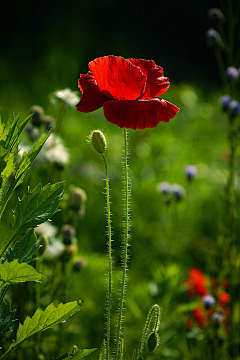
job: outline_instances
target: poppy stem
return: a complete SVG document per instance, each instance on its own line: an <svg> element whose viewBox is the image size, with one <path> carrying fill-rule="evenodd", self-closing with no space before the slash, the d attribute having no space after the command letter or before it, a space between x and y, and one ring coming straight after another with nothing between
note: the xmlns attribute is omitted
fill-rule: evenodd
<svg viewBox="0 0 240 360"><path fill-rule="evenodd" d="M111 248L112 242L111 220L110 199L110 190L109 185L108 170L106 157L104 153L102 155L105 167L106 183L106 190L107 210L107 214L108 242L108 254L109 258L108 265L108 279L107 312L107 334L106 355L106 359L109 360L110 358L109 353L110 349L111 327L111 316L112 294L112 246Z"/></svg>
<svg viewBox="0 0 240 360"><path fill-rule="evenodd" d="M128 157L129 153L128 146L128 137L127 130L128 129L124 128L124 155L123 170L124 174L123 181L123 197L124 217L123 240L123 264L122 275L120 284L119 299L119 309L117 322L116 343L115 356L115 360L122 357L122 350L123 352L122 344L122 340L121 338L122 334L123 316L126 290L127 280L127 271L128 249L129 230L130 226L129 221L130 200L130 191L128 171Z"/></svg>

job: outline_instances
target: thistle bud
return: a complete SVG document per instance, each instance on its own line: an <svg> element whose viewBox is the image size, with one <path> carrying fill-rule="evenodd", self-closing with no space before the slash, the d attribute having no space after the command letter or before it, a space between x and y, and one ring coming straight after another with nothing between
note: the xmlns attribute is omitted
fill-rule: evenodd
<svg viewBox="0 0 240 360"><path fill-rule="evenodd" d="M220 103L222 106L223 111L227 111L229 107L229 105L232 100L230 96L229 95L225 95L220 98Z"/></svg>
<svg viewBox="0 0 240 360"><path fill-rule="evenodd" d="M43 119L43 121L45 128L47 131L51 128L53 128L55 121L55 119L53 117L49 116L45 116Z"/></svg>
<svg viewBox="0 0 240 360"><path fill-rule="evenodd" d="M31 121L34 126L39 127L41 126L44 114L44 112L43 108L37 105L35 105L30 109L29 113L32 114L32 119Z"/></svg>
<svg viewBox="0 0 240 360"><path fill-rule="evenodd" d="M185 167L185 174L188 180L191 180L195 178L197 174L198 170L197 170L196 166L192 165L189 165Z"/></svg>
<svg viewBox="0 0 240 360"><path fill-rule="evenodd" d="M239 77L239 73L238 69L233 66L231 66L227 68L226 71L226 75L228 79L228 80L233 81L237 81Z"/></svg>
<svg viewBox="0 0 240 360"><path fill-rule="evenodd" d="M73 266L73 270L77 272L79 272L86 264L86 259L84 258L78 257L75 261Z"/></svg>
<svg viewBox="0 0 240 360"><path fill-rule="evenodd" d="M215 304L216 301L214 297L208 294L204 296L203 297L203 304L205 305L206 309L210 308L211 307Z"/></svg>
<svg viewBox="0 0 240 360"><path fill-rule="evenodd" d="M99 130L94 130L91 134L91 141L93 146L98 153L103 154L105 151L107 144L106 139L103 133Z"/></svg>
<svg viewBox="0 0 240 360"><path fill-rule="evenodd" d="M172 192L176 199L176 201L180 201L181 200L185 197L186 193L184 188L181 185L177 184L173 184L172 187Z"/></svg>
<svg viewBox="0 0 240 360"><path fill-rule="evenodd" d="M76 234L76 231L74 227L70 225L66 224L68 225L64 225L61 230L61 233L63 237L63 243L66 245L71 245L74 238Z"/></svg>
<svg viewBox="0 0 240 360"><path fill-rule="evenodd" d="M209 9L207 13L208 17L212 20L217 21L221 21L219 22L224 23L225 21L225 16L219 8L211 8L213 9Z"/></svg>
<svg viewBox="0 0 240 360"><path fill-rule="evenodd" d="M70 194L69 205L70 208L74 211L78 212L84 205L87 199L87 197L86 193L83 189L76 187L75 187Z"/></svg>
<svg viewBox="0 0 240 360"><path fill-rule="evenodd" d="M159 342L159 337L158 335L155 331L151 333L148 338L147 343L147 347L149 352L153 352L158 346Z"/></svg>
<svg viewBox="0 0 240 360"><path fill-rule="evenodd" d="M207 44L209 47L216 48L224 48L222 39L220 35L215 29L211 28L206 32L206 38Z"/></svg>

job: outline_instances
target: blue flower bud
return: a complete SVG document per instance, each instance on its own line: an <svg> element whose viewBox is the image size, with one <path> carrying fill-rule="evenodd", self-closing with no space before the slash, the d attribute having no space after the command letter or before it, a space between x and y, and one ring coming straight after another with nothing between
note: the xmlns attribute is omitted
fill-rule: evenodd
<svg viewBox="0 0 240 360"><path fill-rule="evenodd" d="M223 111L227 111L229 107L229 105L232 100L230 96L229 95L225 95L221 97L220 100L220 104L222 105Z"/></svg>
<svg viewBox="0 0 240 360"><path fill-rule="evenodd" d="M207 44L209 47L218 48L223 48L223 44L222 39L220 35L215 29L211 28L206 32L206 38Z"/></svg>
<svg viewBox="0 0 240 360"><path fill-rule="evenodd" d="M239 76L239 72L235 67L231 66L227 68L226 71L226 75L229 81L230 80L236 80L234 81L238 80Z"/></svg>
<svg viewBox="0 0 240 360"><path fill-rule="evenodd" d="M218 326L223 322L224 318L223 314L219 312L215 312L214 314L213 312L212 318L214 322L215 325Z"/></svg>
<svg viewBox="0 0 240 360"><path fill-rule="evenodd" d="M234 118L239 114L240 110L240 103L238 101L232 100L229 105L230 115L233 119Z"/></svg>
<svg viewBox="0 0 240 360"><path fill-rule="evenodd" d="M207 309L211 307L215 304L215 298L213 296L209 295L204 295L202 299L204 304Z"/></svg>
<svg viewBox="0 0 240 360"><path fill-rule="evenodd" d="M182 200L185 196L185 190L181 185L177 184L173 184L172 187L172 192L176 199L178 201Z"/></svg>
<svg viewBox="0 0 240 360"><path fill-rule="evenodd" d="M164 194L168 194L172 192L172 186L167 182L163 182L157 185L157 191L158 191Z"/></svg>
<svg viewBox="0 0 240 360"><path fill-rule="evenodd" d="M188 179L191 180L196 176L198 171L196 167L197 166L191 165L189 165L185 167L185 174Z"/></svg>

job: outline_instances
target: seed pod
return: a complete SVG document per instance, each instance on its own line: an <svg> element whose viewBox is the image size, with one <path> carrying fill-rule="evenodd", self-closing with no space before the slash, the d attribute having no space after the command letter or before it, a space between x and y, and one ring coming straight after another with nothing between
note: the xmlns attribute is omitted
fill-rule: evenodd
<svg viewBox="0 0 240 360"><path fill-rule="evenodd" d="M106 139L103 133L99 130L94 130L91 135L91 141L93 146L98 153L103 154L105 151L107 144Z"/></svg>
<svg viewBox="0 0 240 360"><path fill-rule="evenodd" d="M155 331L151 333L148 338L147 343L147 347L149 352L152 352L158 347L159 343L159 337L158 335Z"/></svg>

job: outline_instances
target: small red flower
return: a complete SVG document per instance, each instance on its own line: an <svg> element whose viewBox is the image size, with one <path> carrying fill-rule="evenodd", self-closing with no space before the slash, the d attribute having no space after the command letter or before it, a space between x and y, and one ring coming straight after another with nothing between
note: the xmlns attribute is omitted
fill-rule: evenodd
<svg viewBox="0 0 240 360"><path fill-rule="evenodd" d="M192 311L192 315L195 320L200 328L203 329L204 329L209 322L209 320L204 311L202 307L198 307Z"/></svg>
<svg viewBox="0 0 240 360"><path fill-rule="evenodd" d="M219 301L222 306L229 304L230 300L231 302L231 297L227 292L223 291L220 295L219 297Z"/></svg>
<svg viewBox="0 0 240 360"><path fill-rule="evenodd" d="M188 288L187 292L188 296L203 296L208 294L208 291L206 286L207 282L207 280L206 278L201 271L198 268L192 267L189 272L190 278L185 281L184 284L184 285L188 287Z"/></svg>
<svg viewBox="0 0 240 360"><path fill-rule="evenodd" d="M163 76L163 69L155 64L154 60L132 59L124 59L124 58L111 55L97 58L89 63L89 67L90 71L85 75L81 74L78 81L78 85L82 93L81 99L77 106L77 110L86 113L96 110L103 106L105 116L108 121L122 127L135 129L154 128L160 122L167 122L177 114L179 108L167 101L157 97L167 91L170 85L169 79Z"/></svg>

